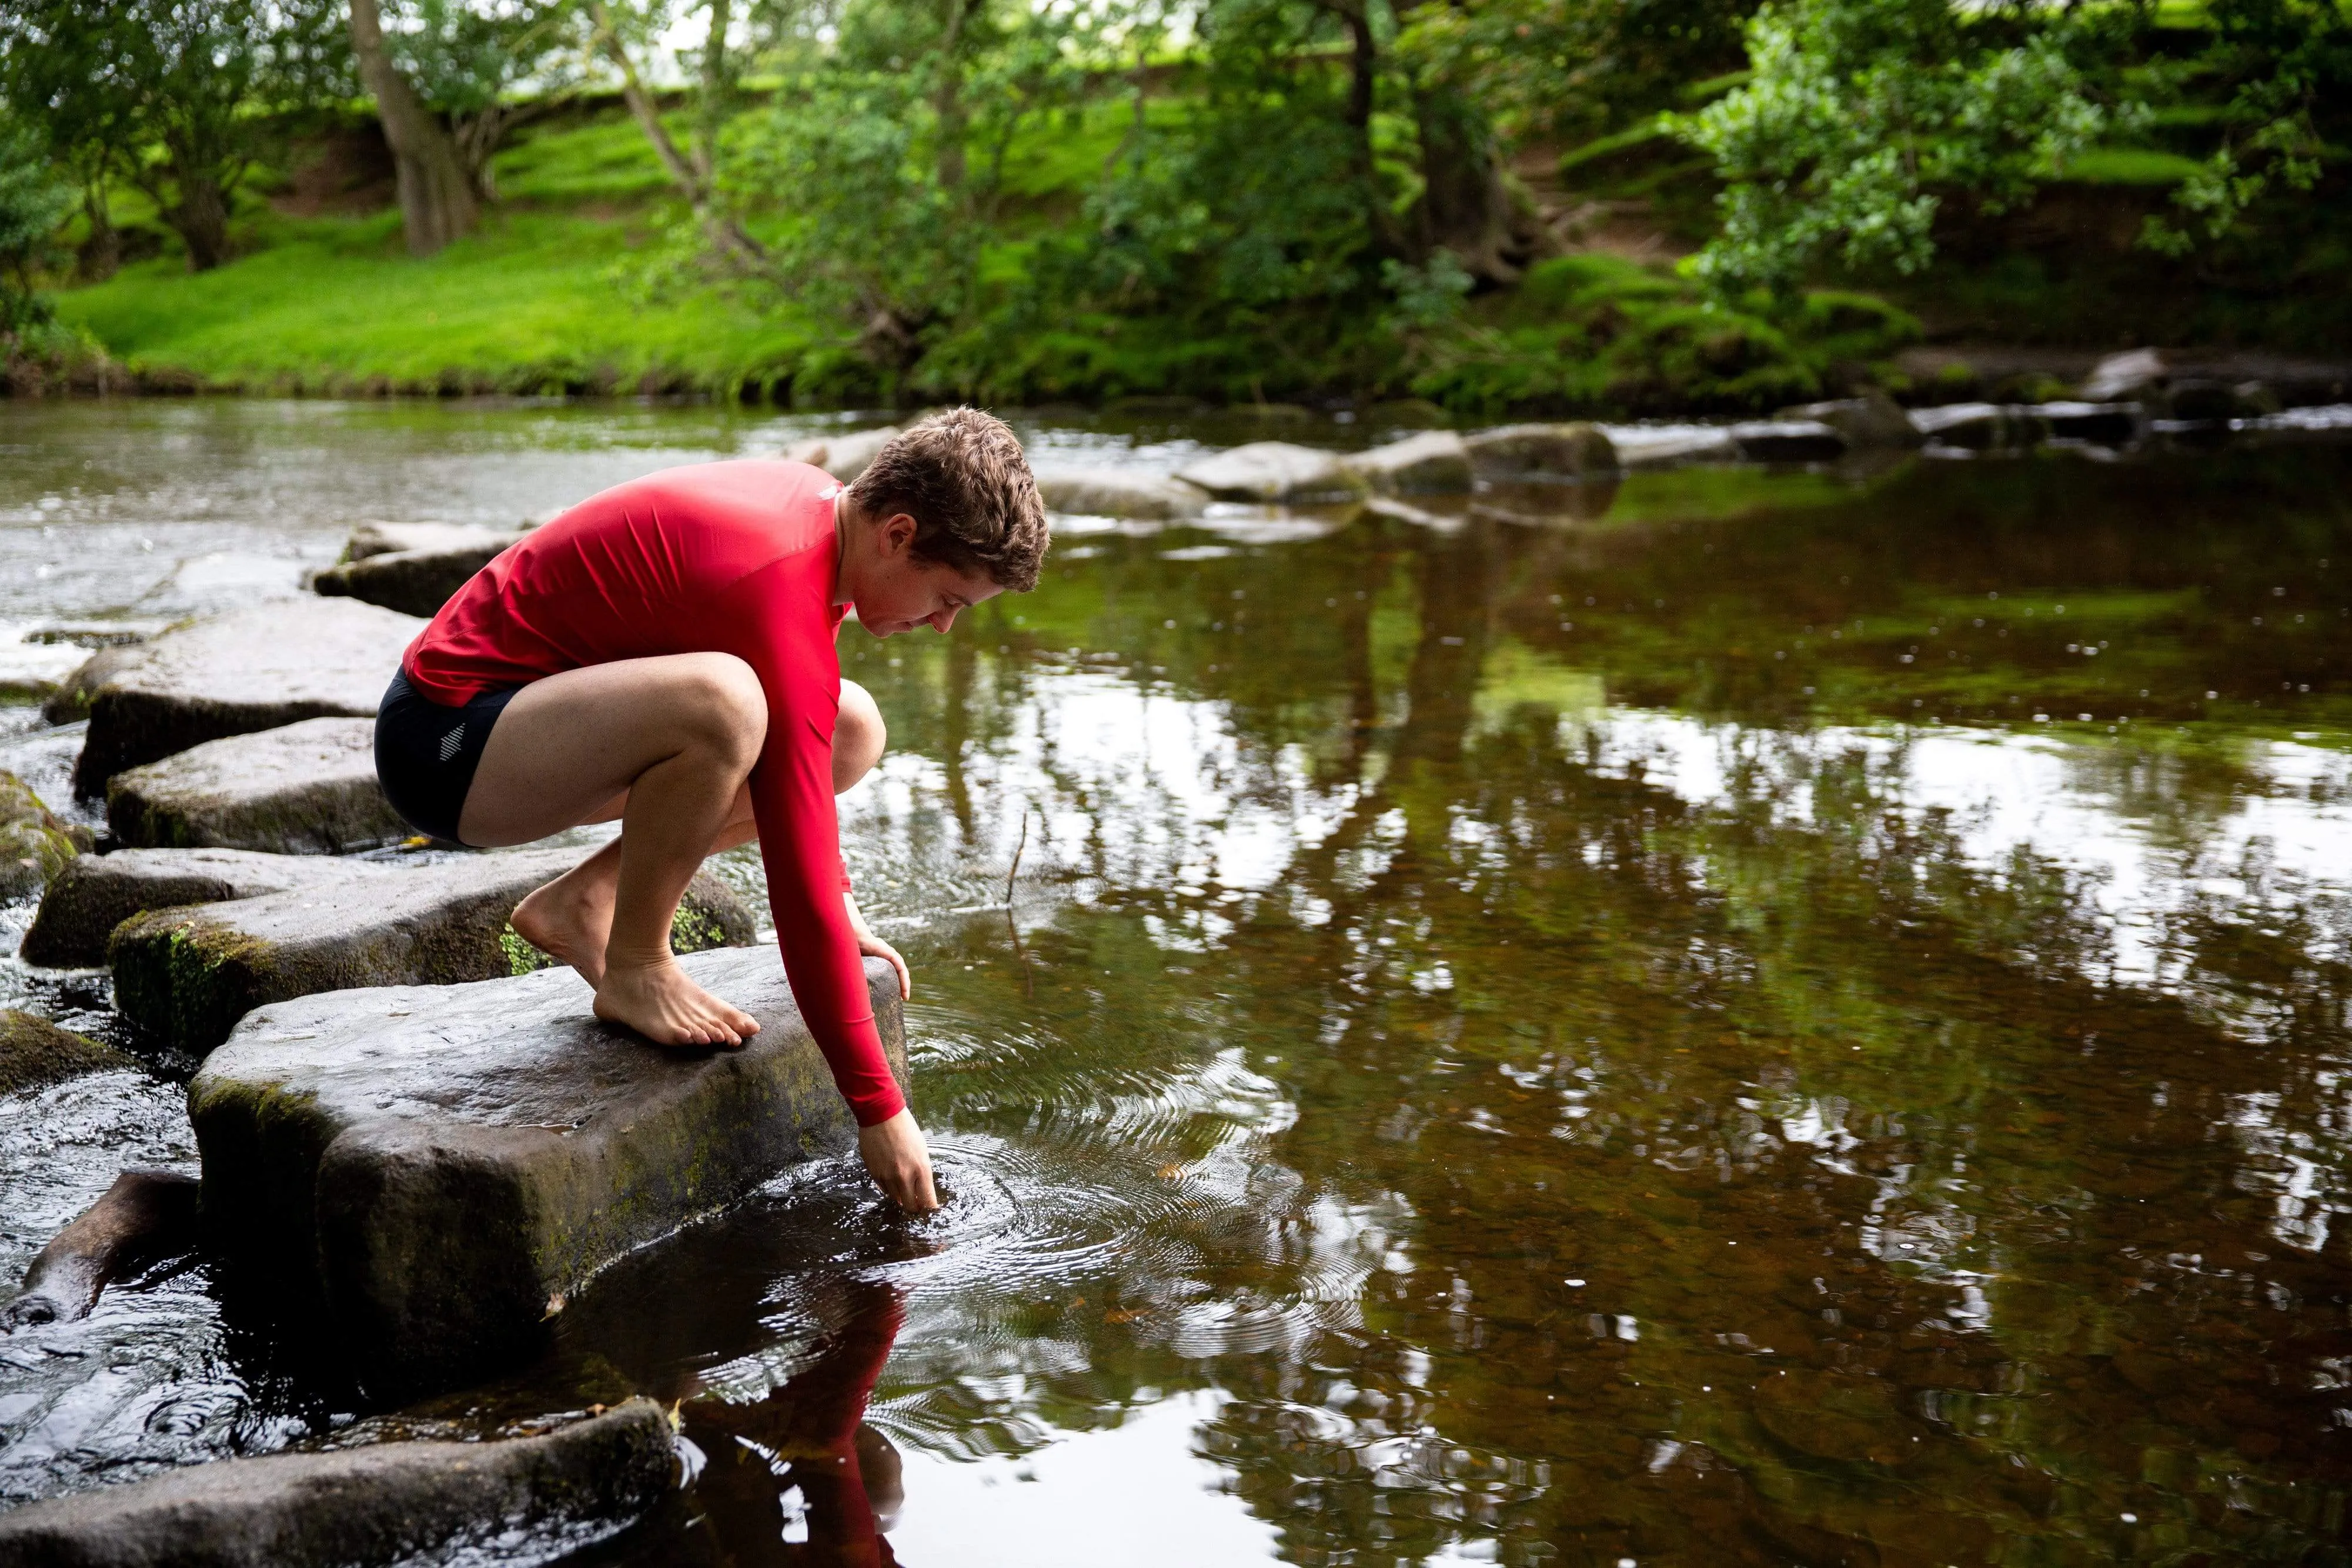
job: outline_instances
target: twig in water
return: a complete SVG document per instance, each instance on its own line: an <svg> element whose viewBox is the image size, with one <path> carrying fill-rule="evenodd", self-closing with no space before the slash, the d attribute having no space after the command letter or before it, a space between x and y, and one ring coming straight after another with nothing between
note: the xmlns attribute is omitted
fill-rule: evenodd
<svg viewBox="0 0 2352 1568"><path fill-rule="evenodd" d="M1005 900L1009 913L1013 896L1014 883L1023 852L1025 849L1027 811L1024 808L1021 822L1020 835L1008 875Z"/></svg>
<svg viewBox="0 0 2352 1568"><path fill-rule="evenodd" d="M1025 848L1027 811L1024 806L1016 849L1008 875L1004 905L1010 936L1016 963L1020 968L1024 985L1024 994L1034 999L1034 977L1019 936L1013 904L1013 894L1022 855Z"/></svg>

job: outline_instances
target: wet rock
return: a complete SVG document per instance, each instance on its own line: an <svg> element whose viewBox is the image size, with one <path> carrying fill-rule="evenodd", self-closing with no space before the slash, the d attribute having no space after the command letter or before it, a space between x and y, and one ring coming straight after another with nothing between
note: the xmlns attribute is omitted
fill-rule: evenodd
<svg viewBox="0 0 2352 1568"><path fill-rule="evenodd" d="M2024 450L2049 439L2051 427L2033 407L1973 402L1916 411L1913 418L1933 445L1979 452Z"/></svg>
<svg viewBox="0 0 2352 1568"><path fill-rule="evenodd" d="M2169 378L2172 367L2162 352L2148 348L2111 355L2098 361L2077 388L2077 398L2089 403L2154 400Z"/></svg>
<svg viewBox="0 0 2352 1568"><path fill-rule="evenodd" d="M0 1009L0 1097L20 1094L89 1073L131 1067L133 1063L124 1055L26 1012Z"/></svg>
<svg viewBox="0 0 2352 1568"><path fill-rule="evenodd" d="M429 619L492 559L512 545L520 536L507 535L477 543L451 549L376 553L324 569L311 578L312 590L321 596L352 598L407 614Z"/></svg>
<svg viewBox="0 0 2352 1568"><path fill-rule="evenodd" d="M212 742L115 776L108 784L108 821L114 837L127 845L152 847L218 847L291 854L334 854L402 840L413 831L384 798L376 775L371 718L322 718Z"/></svg>
<svg viewBox="0 0 2352 1568"><path fill-rule="evenodd" d="M1049 511L1072 516L1094 516L1148 520L1176 520L1197 517L1205 510L1206 493L1176 478L1106 467L1046 467L1037 468L1034 476L1040 495Z"/></svg>
<svg viewBox="0 0 2352 1568"><path fill-rule="evenodd" d="M300 598L278 601L191 623L139 646L101 652L94 660L119 660L93 687L89 703L90 723L76 773L76 789L96 796L115 773L212 740L324 716L372 716L421 621L381 607L345 600Z"/></svg>
<svg viewBox="0 0 2352 1568"><path fill-rule="evenodd" d="M58 681L44 699L42 712L47 722L62 725L89 717L92 695L114 674L136 660L137 649L132 643L105 646L86 657Z"/></svg>
<svg viewBox="0 0 2352 1568"><path fill-rule="evenodd" d="M130 850L103 856L82 856L68 863L48 886L19 952L26 963L50 967L94 967L106 963L107 942L117 925L144 911L249 898L346 880L352 865L316 858L228 850Z"/></svg>
<svg viewBox="0 0 2352 1568"><path fill-rule="evenodd" d="M479 525L435 522L372 522L361 524L350 536L339 565L395 553L433 553L488 548L493 553L513 543L528 528L499 529Z"/></svg>
<svg viewBox="0 0 2352 1568"><path fill-rule="evenodd" d="M89 656L85 652L73 646L44 643L0 627L0 697L48 701Z"/></svg>
<svg viewBox="0 0 2352 1568"><path fill-rule="evenodd" d="M1893 1390L1876 1380L1791 1369L1787 1375L1759 1379L1751 1409L1759 1425L1780 1445L1808 1458L1832 1461L1892 1463L1908 1458L1905 1418Z"/></svg>
<svg viewBox="0 0 2352 1568"><path fill-rule="evenodd" d="M785 449L782 455L788 459L811 464L845 484L856 479L887 442L901 432L894 425L873 430L833 434L802 441Z"/></svg>
<svg viewBox="0 0 2352 1568"><path fill-rule="evenodd" d="M78 837L76 830L51 813L32 789L13 774L0 770L0 903L43 890L88 846L86 831Z"/></svg>
<svg viewBox="0 0 2352 1568"><path fill-rule="evenodd" d="M680 960L696 981L754 1015L762 1028L740 1051L664 1051L592 1017L590 988L568 969L458 987L401 986L304 998L256 1011L209 1060L190 1088L190 1111L203 1162L205 1235L310 1291L372 1392L446 1386L535 1351L566 1300L607 1263L746 1195L790 1166L853 1148L856 1127L793 1006L775 947L704 952ZM905 1079L903 1032L894 972L878 959L866 963L874 1008L895 1072Z"/></svg>
<svg viewBox="0 0 2352 1568"><path fill-rule="evenodd" d="M0 1308L0 1327L8 1330L87 1317L105 1287L194 1249L199 1184L194 1177L170 1171L132 1169L121 1175L99 1201L54 1237L28 1267L21 1293Z"/></svg>
<svg viewBox="0 0 2352 1568"><path fill-rule="evenodd" d="M1344 501L1359 497L1366 492L1366 481L1345 466L1336 454L1284 442L1255 442L1202 458L1178 471L1177 477L1222 500L1266 503L1288 502L1305 504Z"/></svg>
<svg viewBox="0 0 2352 1568"><path fill-rule="evenodd" d="M161 619L125 618L55 621L41 623L24 634L26 642L42 644L77 647L88 650L129 645L147 641L169 629L174 622Z"/></svg>
<svg viewBox="0 0 2352 1568"><path fill-rule="evenodd" d="M1465 493L1472 488L1473 472L1470 449L1459 435L1450 431L1431 431L1343 458L1344 465L1361 477L1373 493L1386 496Z"/></svg>
<svg viewBox="0 0 2352 1568"><path fill-rule="evenodd" d="M1830 462L1844 455L1849 448L1845 437L1830 425L1815 420L1776 420L1740 423L1728 427L1727 432L1744 459L1753 462Z"/></svg>
<svg viewBox="0 0 2352 1568"><path fill-rule="evenodd" d="M1609 433L1620 464L1626 468L1660 467L1687 463L1737 460L1741 454L1727 427L1687 426L1639 427L1614 427Z"/></svg>
<svg viewBox="0 0 2352 1568"><path fill-rule="evenodd" d="M1479 477L1510 481L1576 478L1615 470L1620 465L1612 441L1599 426L1586 423L1514 424L1476 433L1465 439L1473 465Z"/></svg>
<svg viewBox="0 0 2352 1568"><path fill-rule="evenodd" d="M198 1051L216 1046L253 1008L315 993L395 984L450 985L512 975L550 962L514 934L508 923L515 905L529 893L585 858L578 850L541 850L459 856L413 868L335 861L343 875L253 898L149 911L116 926L107 945L118 1009L155 1040ZM705 872L692 881L673 926L673 946L682 952L751 941L756 929L751 912L740 898Z"/></svg>
<svg viewBox="0 0 2352 1568"><path fill-rule="evenodd" d="M506 1560L527 1543L542 1547L529 1559L541 1562L562 1544L583 1544L646 1512L677 1486L676 1437L666 1413L650 1399L638 1398L542 1435L485 1442L399 1441L320 1453L285 1453L190 1466L140 1481L28 1505L0 1516L0 1560L34 1568L340 1568L436 1562Z"/></svg>
<svg viewBox="0 0 2352 1568"><path fill-rule="evenodd" d="M2144 416L2138 405L2131 403L2100 403L2063 401L2035 405L2029 412L2045 424L2053 439L2076 441L2119 449L2137 440L2144 432Z"/></svg>
<svg viewBox="0 0 2352 1568"><path fill-rule="evenodd" d="M1926 438L1903 409L1882 391L1874 390L1859 397L1813 403L1780 411L1778 420L1819 423L1835 431L1852 450L1903 449L1919 446Z"/></svg>

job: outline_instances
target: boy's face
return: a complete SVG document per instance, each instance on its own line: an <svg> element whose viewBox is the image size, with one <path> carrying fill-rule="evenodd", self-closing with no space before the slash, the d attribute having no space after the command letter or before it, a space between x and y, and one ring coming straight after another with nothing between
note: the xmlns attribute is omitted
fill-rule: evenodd
<svg viewBox="0 0 2352 1568"><path fill-rule="evenodd" d="M944 634L962 610L1003 592L1003 588L988 576L969 576L946 564L924 560L912 553L915 520L905 513L871 524L870 551L853 584L853 598L861 625L877 637L887 637L927 625Z"/></svg>

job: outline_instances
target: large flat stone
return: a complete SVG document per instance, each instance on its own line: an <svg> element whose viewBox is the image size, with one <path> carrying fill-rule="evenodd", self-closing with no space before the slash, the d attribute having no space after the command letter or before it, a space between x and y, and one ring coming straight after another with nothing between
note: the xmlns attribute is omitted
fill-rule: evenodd
<svg viewBox="0 0 2352 1568"><path fill-rule="evenodd" d="M1048 466L1037 468L1034 474L1041 498L1050 511L1069 516L1096 516L1143 520L1179 520L1197 517L1204 512L1208 497L1202 490L1171 476L1110 467Z"/></svg>
<svg viewBox="0 0 2352 1568"><path fill-rule="evenodd" d="M322 596L351 598L414 616L429 618L497 556L511 546L520 536L508 535L490 541L445 549L408 550L374 554L323 569L311 577L312 591Z"/></svg>
<svg viewBox="0 0 2352 1568"><path fill-rule="evenodd" d="M652 1400L639 1398L541 1435L487 1442L397 1441L326 1452L277 1454L191 1466L141 1481L27 1505L0 1516L0 1561L32 1568L367 1568L428 1562L543 1560L560 1544L581 1544L645 1513L679 1483L676 1440L667 1415Z"/></svg>
<svg viewBox="0 0 2352 1568"><path fill-rule="evenodd" d="M305 998L257 1010L208 1061L190 1088L190 1111L203 1161L202 1217L215 1243L313 1290L337 1342L352 1346L371 1393L453 1385L535 1351L564 1301L610 1262L738 1199L792 1165L852 1149L856 1127L793 1003L775 947L704 952L681 960L698 982L758 1018L761 1030L740 1051L667 1052L592 1017L590 988L568 969L453 988L396 987ZM903 1030L894 972L878 959L866 964L874 1009L895 1072L905 1082Z"/></svg>
<svg viewBox="0 0 2352 1568"><path fill-rule="evenodd" d="M1337 454L1283 442L1255 442L1199 459L1177 472L1177 477L1220 499L1246 502L1313 504L1351 500L1367 494L1367 481L1345 465Z"/></svg>
<svg viewBox="0 0 2352 1568"><path fill-rule="evenodd" d="M221 847L289 854L333 854L399 841L414 831L385 800L374 768L373 718L320 718L208 743L112 777L107 788L109 826L123 844L146 847Z"/></svg>
<svg viewBox="0 0 2352 1568"><path fill-rule="evenodd" d="M117 1009L155 1040L200 1052L220 1043L245 1015L257 1007L316 993L396 984L450 985L512 975L549 962L513 933L509 924L514 907L527 894L585 858L580 850L539 850L459 856L416 867L330 860L343 874L256 897L144 912L115 926L108 945ZM752 941L757 927L748 904L707 873L693 879L673 927L673 946L680 952Z"/></svg>
<svg viewBox="0 0 2352 1568"><path fill-rule="evenodd" d="M1481 477L1509 482L1576 479L1616 470L1620 463L1609 434L1593 423L1576 422L1561 423L1526 423L1493 428L1465 438L1474 469Z"/></svg>
<svg viewBox="0 0 2352 1568"><path fill-rule="evenodd" d="M89 1073L134 1066L130 1058L31 1014L13 1009L0 1009L0 1096L16 1095Z"/></svg>
<svg viewBox="0 0 2352 1568"><path fill-rule="evenodd" d="M189 624L135 647L104 650L95 659L114 662L89 695L89 727L76 772L76 789L85 795L99 795L114 774L212 740L325 716L373 716L407 644L424 626L420 620L363 602L311 597L277 601Z"/></svg>
<svg viewBox="0 0 2352 1568"><path fill-rule="evenodd" d="M1467 493L1473 486L1473 467L1469 448L1461 436L1451 431L1430 431L1345 457L1343 463L1363 478L1374 493L1384 496Z"/></svg>
<svg viewBox="0 0 2352 1568"><path fill-rule="evenodd" d="M436 522L397 522L377 521L360 524L349 538L341 558L342 564L393 553L437 552L488 547L494 552L514 542L530 525L515 529L499 529L475 524Z"/></svg>
<svg viewBox="0 0 2352 1568"><path fill-rule="evenodd" d="M108 940L118 925L142 911L241 899L343 881L351 865L320 858L224 850L131 850L102 856L82 855L66 865L49 884L22 946L20 956L28 964L52 967L95 967L105 963Z"/></svg>

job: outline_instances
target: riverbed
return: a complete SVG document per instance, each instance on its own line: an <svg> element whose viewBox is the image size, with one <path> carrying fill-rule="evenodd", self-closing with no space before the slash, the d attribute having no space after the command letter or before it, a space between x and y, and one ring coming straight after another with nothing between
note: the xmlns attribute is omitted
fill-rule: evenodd
<svg viewBox="0 0 2352 1568"><path fill-rule="evenodd" d="M408 1432L479 1433L645 1392L677 1406L701 1475L662 1511L574 1559L615 1563L832 1560L880 1526L900 1562L961 1564L2342 1562L2352 1459L2352 444L2242 442L1811 466L1703 465L1408 515L1222 507L1196 525L1062 517L1039 591L980 606L950 637L843 635L843 672L877 694L893 751L844 804L845 848L865 906L916 967L907 1027L918 1107L954 1201L926 1223L897 1221L852 1165L817 1166L610 1271L565 1312L546 1361L487 1387L398 1412L368 1408L265 1312L202 1264L109 1293L89 1320L0 1337L0 1504L211 1458ZM294 595L363 520L522 523L656 466L773 452L825 423L706 405L196 402L0 403L0 620L176 617ZM0 1277L131 1163L194 1166L172 1075L115 1072L0 1104ZM1019 425L1039 457L1165 469L1255 435L1358 447L1393 431L1072 418ZM39 972L0 960L0 999L127 1045L100 973ZM0 706L0 758L63 810L79 730ZM734 852L722 873L760 894L756 855ZM859 1427L853 1489L831 1455Z"/></svg>

